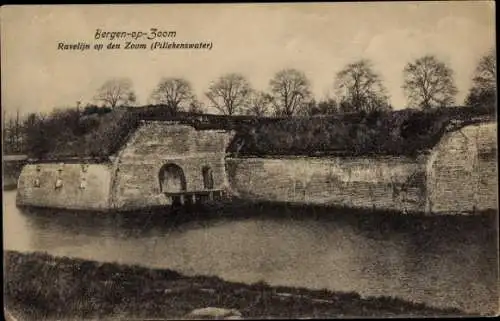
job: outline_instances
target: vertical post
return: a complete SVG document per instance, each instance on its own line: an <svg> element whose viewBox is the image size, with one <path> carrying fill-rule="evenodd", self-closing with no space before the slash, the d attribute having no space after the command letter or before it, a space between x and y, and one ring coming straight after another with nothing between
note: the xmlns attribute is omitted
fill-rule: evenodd
<svg viewBox="0 0 500 321"><path fill-rule="evenodd" d="M193 193L192 196L192 204L196 204L196 194Z"/></svg>
<svg viewBox="0 0 500 321"><path fill-rule="evenodd" d="M185 203L185 199L184 194L181 194L180 197L180 201L181 205L184 205Z"/></svg>

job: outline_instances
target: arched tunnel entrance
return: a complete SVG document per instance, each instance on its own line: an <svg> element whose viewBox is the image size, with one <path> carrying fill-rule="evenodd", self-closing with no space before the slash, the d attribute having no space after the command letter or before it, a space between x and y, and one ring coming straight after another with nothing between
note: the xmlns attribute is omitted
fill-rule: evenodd
<svg viewBox="0 0 500 321"><path fill-rule="evenodd" d="M159 172L159 179L161 191L163 193L177 193L181 192L186 191L186 180L184 172L181 167L175 164L167 164L162 166Z"/></svg>

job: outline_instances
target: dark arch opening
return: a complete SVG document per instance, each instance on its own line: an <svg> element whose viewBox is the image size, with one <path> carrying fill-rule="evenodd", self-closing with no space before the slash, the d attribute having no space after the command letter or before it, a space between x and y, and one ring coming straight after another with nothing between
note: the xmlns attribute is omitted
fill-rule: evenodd
<svg viewBox="0 0 500 321"><path fill-rule="evenodd" d="M180 166L173 164L167 164L162 166L159 172L159 180L160 184L161 192L166 193L176 193L181 192L186 190L186 180L184 172Z"/></svg>
<svg viewBox="0 0 500 321"><path fill-rule="evenodd" d="M202 173L203 179L204 189L213 189L214 187L213 173L211 168L208 166L204 166L202 169Z"/></svg>

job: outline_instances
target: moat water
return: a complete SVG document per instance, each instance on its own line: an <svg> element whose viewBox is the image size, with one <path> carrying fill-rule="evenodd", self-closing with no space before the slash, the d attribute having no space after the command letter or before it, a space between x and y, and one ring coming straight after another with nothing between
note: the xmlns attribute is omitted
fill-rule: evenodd
<svg viewBox="0 0 500 321"><path fill-rule="evenodd" d="M384 220L366 222L362 215L346 219L346 213L337 216L334 209L324 218L298 213L292 216L276 215L277 208L262 208L258 215L230 215L208 219L187 219L173 224L168 213L160 219L141 213L125 216L117 215L22 211L15 206L15 191L4 192L4 249L24 252L41 251L54 255L173 269L186 274L216 275L228 281L254 282L264 281L272 285L300 286L315 289L326 288L339 291L355 291L364 296L393 296L438 307L454 307L483 314L498 312L498 256L495 228L485 223L478 223L479 218L463 217L440 218L438 225L429 220L415 228ZM415 218L405 217L407 223Z"/></svg>

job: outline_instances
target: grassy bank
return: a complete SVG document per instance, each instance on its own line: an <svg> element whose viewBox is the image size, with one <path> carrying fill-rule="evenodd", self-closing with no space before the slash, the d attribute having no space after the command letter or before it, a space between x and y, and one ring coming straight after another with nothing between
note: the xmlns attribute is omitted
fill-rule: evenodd
<svg viewBox="0 0 500 321"><path fill-rule="evenodd" d="M188 277L170 270L149 269L137 266L130 266L54 257L42 253L23 254L7 250L4 255L5 267L4 285L5 305L13 314L22 315L23 319L38 320L46 318L108 318L114 316L122 318L163 318L176 319L181 318L194 309L206 307L218 307L239 310L244 318L336 317L345 316L404 316L465 315L457 309L438 309L389 297L361 298L357 293L343 293L324 290L316 291L298 288L278 287L270 287L264 283L248 284L227 282L215 277L198 276Z"/></svg>

